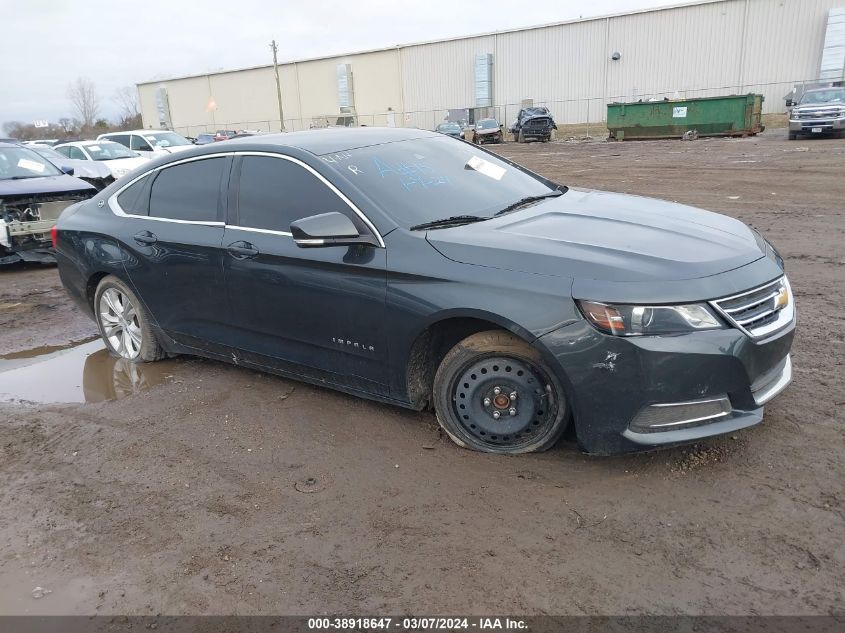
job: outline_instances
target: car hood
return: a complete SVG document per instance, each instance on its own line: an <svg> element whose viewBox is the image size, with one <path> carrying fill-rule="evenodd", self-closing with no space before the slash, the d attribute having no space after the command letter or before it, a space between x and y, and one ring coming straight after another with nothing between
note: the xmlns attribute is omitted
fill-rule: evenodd
<svg viewBox="0 0 845 633"><path fill-rule="evenodd" d="M49 176L16 180L0 180L0 200L13 197L20 197L37 194L80 193L95 193L96 189L87 183L69 175L60 175L58 176Z"/></svg>
<svg viewBox="0 0 845 633"><path fill-rule="evenodd" d="M129 157L131 158L114 159L106 161L102 161L103 166L110 170L110 173L116 177L119 177L138 167L147 163L150 159L143 157Z"/></svg>
<svg viewBox="0 0 845 633"><path fill-rule="evenodd" d="M845 111L845 103L835 103L828 102L813 104L812 103L797 105L793 107L792 112L794 114L803 114L817 112L822 116L828 116L832 112Z"/></svg>
<svg viewBox="0 0 845 633"><path fill-rule="evenodd" d="M59 167L69 167L74 169L73 177L80 178L86 178L97 179L111 177L111 172L106 166L93 161L74 159L67 158L60 161L49 159L54 164Z"/></svg>
<svg viewBox="0 0 845 633"><path fill-rule="evenodd" d="M620 282L679 281L711 276L746 265L765 256L753 231L741 222L726 216L666 201L622 194L571 189L563 195L491 220L454 228L428 231L427 240L445 257L461 263L578 279Z"/></svg>
<svg viewBox="0 0 845 633"><path fill-rule="evenodd" d="M498 128L476 129L476 133L479 135L485 135L498 134L501 130L497 127Z"/></svg>

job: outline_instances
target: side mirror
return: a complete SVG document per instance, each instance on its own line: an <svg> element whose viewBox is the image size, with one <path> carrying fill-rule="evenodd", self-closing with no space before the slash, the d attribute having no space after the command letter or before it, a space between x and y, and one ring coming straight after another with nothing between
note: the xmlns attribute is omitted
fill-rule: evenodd
<svg viewBox="0 0 845 633"><path fill-rule="evenodd" d="M794 103L792 99L787 99L785 103L786 107L791 107L795 104Z"/></svg>
<svg viewBox="0 0 845 633"><path fill-rule="evenodd" d="M67 174L65 175L73 176L75 171L73 167L67 166L63 166L59 169L61 169L62 173Z"/></svg>
<svg viewBox="0 0 845 633"><path fill-rule="evenodd" d="M366 244L375 245L373 238L368 235L362 236L351 220L345 215L338 212L331 212L299 219L291 223L290 229L294 240L297 246L305 248L313 247L344 246L359 244Z"/></svg>

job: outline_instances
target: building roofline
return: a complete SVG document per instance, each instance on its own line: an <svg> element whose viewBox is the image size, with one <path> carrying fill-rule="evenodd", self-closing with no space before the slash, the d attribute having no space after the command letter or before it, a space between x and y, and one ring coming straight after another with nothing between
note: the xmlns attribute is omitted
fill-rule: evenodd
<svg viewBox="0 0 845 633"><path fill-rule="evenodd" d="M376 48L326 55L282 61L277 64L281 67L322 60L376 53L467 39L473 39L511 33L549 28L594 21L606 20L634 15L685 8L695 6L736 1L740 0L694 0L675 4L595 16L492 31L427 40ZM137 87L164 82L207 77L247 71L271 68L273 64L258 65L155 79L135 83Z"/></svg>

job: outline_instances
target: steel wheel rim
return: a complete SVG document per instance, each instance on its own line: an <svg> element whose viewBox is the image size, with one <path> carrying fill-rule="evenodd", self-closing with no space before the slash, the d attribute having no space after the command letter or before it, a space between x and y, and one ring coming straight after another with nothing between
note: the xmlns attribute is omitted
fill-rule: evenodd
<svg viewBox="0 0 845 633"><path fill-rule="evenodd" d="M137 358L140 352L142 341L142 333L136 308L125 294L115 287L110 287L102 293L99 303L99 318L104 338L111 349L121 357L130 360Z"/></svg>
<svg viewBox="0 0 845 633"><path fill-rule="evenodd" d="M527 359L491 355L468 363L455 376L450 386L453 413L463 433L477 442L489 448L517 450L532 445L552 431L562 405L557 399L551 379L543 370Z"/></svg>

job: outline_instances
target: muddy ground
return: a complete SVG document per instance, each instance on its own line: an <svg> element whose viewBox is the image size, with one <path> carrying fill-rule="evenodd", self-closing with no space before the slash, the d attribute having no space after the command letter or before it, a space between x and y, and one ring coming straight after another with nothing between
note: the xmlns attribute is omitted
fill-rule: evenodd
<svg viewBox="0 0 845 633"><path fill-rule="evenodd" d="M613 458L586 458L569 439L545 454L509 458L471 453L440 438L432 414L411 412L214 362L186 358L136 372L90 352L99 344L63 352L61 346L94 335L94 326L63 296L55 268L27 267L0 271L0 368L20 367L47 353L54 369L31 370L29 399L77 404L0 404L0 613L431 614L824 614L845 612L845 389L843 385L845 274L845 140L786 141L781 130L752 139L608 143L597 141L503 146L501 152L562 183L672 199L733 215L761 229L783 253L797 298L801 324L794 347L795 381L788 391L767 407L765 422L757 428L687 448ZM0 393L14 376L0 373ZM36 586L52 592L35 599Z"/></svg>

